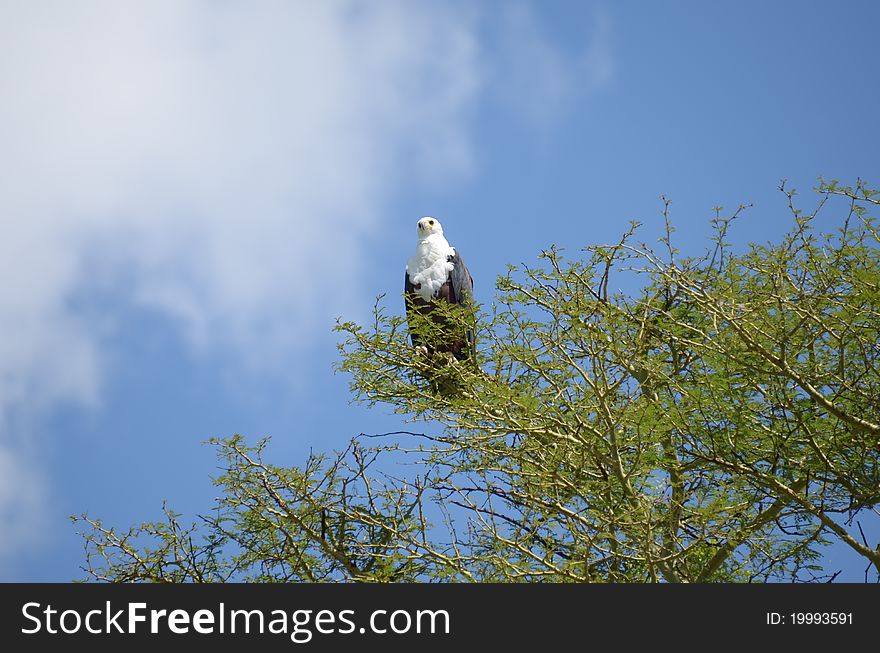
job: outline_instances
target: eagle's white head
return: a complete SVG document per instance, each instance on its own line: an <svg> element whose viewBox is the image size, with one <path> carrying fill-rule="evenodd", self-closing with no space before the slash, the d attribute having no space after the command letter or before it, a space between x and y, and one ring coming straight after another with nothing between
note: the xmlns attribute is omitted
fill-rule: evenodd
<svg viewBox="0 0 880 653"><path fill-rule="evenodd" d="M427 216L420 219L417 224L417 228L418 236L420 240L427 238L433 235L438 235L443 236L443 230L442 226L438 220L429 216Z"/></svg>

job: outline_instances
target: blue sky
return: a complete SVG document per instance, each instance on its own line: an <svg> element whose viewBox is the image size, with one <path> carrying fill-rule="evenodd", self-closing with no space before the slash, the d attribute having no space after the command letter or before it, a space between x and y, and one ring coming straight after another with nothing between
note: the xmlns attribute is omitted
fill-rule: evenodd
<svg viewBox="0 0 880 653"><path fill-rule="evenodd" d="M805 204L818 175L853 182L858 176L880 185L876 27L880 9L876 2L343 2L7 2L0 6L0 271L0 535L0 580L68 580L81 577L82 545L66 516L85 511L120 527L158 516L163 499L188 516L207 509L213 497L214 453L201 442L214 435L272 436L276 463L298 465L309 451L340 447L351 435L400 427L397 417L350 403L346 378L335 373L335 317L363 318L376 294L401 292L403 267L415 243L415 220L436 215L472 269L479 301L491 302L494 279L509 263L530 262L551 242L571 249L614 240L634 217L646 223L646 238L659 226L660 193L670 196L681 249L701 251L712 207L755 203L734 237L741 243L775 237L785 228L785 205L776 188L782 177L801 190ZM846 555L836 550L830 565L848 566ZM861 579L861 567L848 567L851 580Z"/></svg>

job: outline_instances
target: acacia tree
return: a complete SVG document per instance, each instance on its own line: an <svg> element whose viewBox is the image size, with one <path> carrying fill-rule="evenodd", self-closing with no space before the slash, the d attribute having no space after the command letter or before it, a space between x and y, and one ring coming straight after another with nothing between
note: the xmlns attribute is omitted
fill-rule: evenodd
<svg viewBox="0 0 880 653"><path fill-rule="evenodd" d="M859 181L854 188L821 181L816 209L806 213L795 207L795 193L781 186L793 221L790 231L776 244L753 244L741 255L729 251L728 232L745 207L724 218L717 210L712 245L703 256L683 258L675 248L665 201L666 230L657 248L637 242L637 223L614 245L588 247L575 259L554 248L541 253L537 267L512 267L499 278L493 306L469 312L443 306L445 329L476 326L478 340L471 360L429 357L411 346L405 319L378 300L370 324L339 323L341 363L358 401L389 406L426 429L375 437L361 435L334 455L312 455L301 468L282 468L266 462L268 439L249 446L242 437L214 441L225 470L215 482L223 489L214 511L185 528L170 509L165 520L119 531L83 515L88 577L95 580L214 581L222 580L517 581L706 582L829 578L820 562L825 544L842 542L880 574L880 544L868 540L860 523L880 502L880 239L868 210L880 204L877 193ZM627 275L636 292L610 294L614 275ZM443 338L442 330L420 323L423 338Z"/></svg>

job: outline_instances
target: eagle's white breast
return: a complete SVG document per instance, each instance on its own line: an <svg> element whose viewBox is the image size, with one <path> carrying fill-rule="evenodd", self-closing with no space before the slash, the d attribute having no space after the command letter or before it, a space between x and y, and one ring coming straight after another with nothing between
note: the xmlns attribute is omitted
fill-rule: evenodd
<svg viewBox="0 0 880 653"><path fill-rule="evenodd" d="M415 254L409 259L406 268L410 281L414 286L421 286L415 290L419 296L426 300L432 299L448 277L454 266L448 261L448 257L454 254L455 250L442 235L436 233L419 240Z"/></svg>

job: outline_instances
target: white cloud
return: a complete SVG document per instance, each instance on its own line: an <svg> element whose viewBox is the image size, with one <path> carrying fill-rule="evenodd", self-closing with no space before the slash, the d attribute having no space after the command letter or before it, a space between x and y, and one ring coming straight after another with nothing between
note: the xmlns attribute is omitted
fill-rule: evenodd
<svg viewBox="0 0 880 653"><path fill-rule="evenodd" d="M486 74L500 74L487 60L511 61L514 53L487 53L479 38L481 17L468 5L403 2L276 2L242 3L108 0L76 3L35 1L0 4L0 296L0 504L0 529L5 515L33 509L41 494L9 478L28 478L21 448L11 443L5 412L22 409L38 413L61 401L99 405L103 380L101 348L107 324L70 307L76 293L98 289L173 318L190 344L206 351L221 346L255 367L287 358L356 300L346 289L364 261L363 236L378 226L388 198L400 184L431 180L442 185L471 175L476 167L468 123L487 86ZM524 20L511 18L516 37L501 48L525 46L537 57L532 72L516 72L519 85L548 78L555 94L576 82L561 54Z"/></svg>
<svg viewBox="0 0 880 653"><path fill-rule="evenodd" d="M25 458L0 446L0 524L2 524L2 536L0 536L0 561L28 545L37 543L45 527L46 484L41 471L28 465Z"/></svg>

